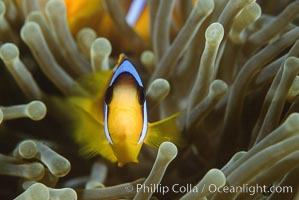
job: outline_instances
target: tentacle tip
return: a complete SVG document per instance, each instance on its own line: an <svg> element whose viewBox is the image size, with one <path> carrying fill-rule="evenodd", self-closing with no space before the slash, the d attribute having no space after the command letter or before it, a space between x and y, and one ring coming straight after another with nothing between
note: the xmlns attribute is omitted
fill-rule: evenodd
<svg viewBox="0 0 299 200"><path fill-rule="evenodd" d="M223 38L224 34L224 29L222 25L223 24L221 24L217 22L213 23L207 28L205 35L207 41L211 43L217 43L217 44L221 42Z"/></svg>
<svg viewBox="0 0 299 200"><path fill-rule="evenodd" d="M29 159L35 157L38 151L37 150L37 146L35 142L31 140L26 140L22 142L21 142L18 147L18 151L20 155L24 158Z"/></svg>
<svg viewBox="0 0 299 200"><path fill-rule="evenodd" d="M213 94L217 96L223 94L227 92L228 88L228 86L224 81L220 80L214 80L211 84L210 89L213 93Z"/></svg>
<svg viewBox="0 0 299 200"><path fill-rule="evenodd" d="M51 0L46 3L46 8L45 6L47 14L48 14L52 15L51 14L55 15L59 13L61 16L61 14L66 12L66 7L64 3L62 2L64 1L58 0Z"/></svg>
<svg viewBox="0 0 299 200"><path fill-rule="evenodd" d="M13 60L19 57L19 50L17 46L15 44L11 43L7 43L3 45L2 45L0 49L0 55L2 60L6 61Z"/></svg>
<svg viewBox="0 0 299 200"><path fill-rule="evenodd" d="M112 51L112 47L110 41L108 39L101 37L102 38L97 38L93 43L91 47L92 50L97 54L110 55Z"/></svg>
<svg viewBox="0 0 299 200"><path fill-rule="evenodd" d="M33 120L38 121L36 120L40 120L44 118L47 112L47 109L44 103L40 101L33 101L26 106L26 110L25 112L27 113L28 117L29 117Z"/></svg>
<svg viewBox="0 0 299 200"><path fill-rule="evenodd" d="M217 185L217 187L221 187L225 185L226 183L226 178L224 174L221 170L217 169L214 168L214 169L209 170L206 175L206 177L208 177L212 180L213 184Z"/></svg>
<svg viewBox="0 0 299 200"><path fill-rule="evenodd" d="M174 143L170 142L164 142L160 145L159 150L159 152L164 156L170 160L174 159L177 155L178 151L176 145Z"/></svg>

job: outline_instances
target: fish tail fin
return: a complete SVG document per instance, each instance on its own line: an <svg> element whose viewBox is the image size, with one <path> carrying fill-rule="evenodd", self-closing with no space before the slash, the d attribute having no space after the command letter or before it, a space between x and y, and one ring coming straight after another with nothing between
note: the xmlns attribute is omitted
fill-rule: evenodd
<svg viewBox="0 0 299 200"><path fill-rule="evenodd" d="M148 128L148 132L146 137L144 141L144 143L151 147L155 148L159 147L162 142L168 141L173 143L180 147L184 146L186 142L183 139L177 122L177 118L180 114L181 113L177 113L175 114L170 116L162 120L153 123L149 123Z"/></svg>

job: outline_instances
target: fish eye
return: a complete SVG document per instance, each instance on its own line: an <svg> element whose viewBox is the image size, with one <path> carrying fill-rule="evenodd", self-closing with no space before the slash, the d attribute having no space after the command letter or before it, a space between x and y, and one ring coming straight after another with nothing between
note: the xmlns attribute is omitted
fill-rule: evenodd
<svg viewBox="0 0 299 200"><path fill-rule="evenodd" d="M139 86L138 89L138 100L140 105L143 105L145 101L145 97L144 88Z"/></svg>
<svg viewBox="0 0 299 200"><path fill-rule="evenodd" d="M113 92L113 87L111 86L107 88L105 95L105 99L104 100L107 105L110 104L111 100L112 100Z"/></svg>

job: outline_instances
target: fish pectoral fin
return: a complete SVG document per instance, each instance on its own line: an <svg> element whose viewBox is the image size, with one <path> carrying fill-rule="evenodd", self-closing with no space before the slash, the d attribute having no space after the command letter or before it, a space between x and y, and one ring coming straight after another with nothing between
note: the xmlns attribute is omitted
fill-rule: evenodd
<svg viewBox="0 0 299 200"><path fill-rule="evenodd" d="M80 153L85 156L89 157L94 155L99 154L112 162L116 162L117 160L110 145L105 136L104 130L103 123L100 123L94 118L81 108L78 107L72 115L77 115L74 124L73 129L74 127L73 133L73 137L75 140L80 146Z"/></svg>
<svg viewBox="0 0 299 200"><path fill-rule="evenodd" d="M170 116L162 120L153 123L149 123L148 126L148 130L144 143L150 146L150 147L157 148L159 147L162 142L168 141L173 143L180 147L181 146L185 145L185 141L183 139L177 122L177 118L180 114L181 113L177 113L175 114Z"/></svg>
<svg viewBox="0 0 299 200"><path fill-rule="evenodd" d="M68 97L67 99L69 102L70 103L76 106L81 108L82 109L87 112L89 112L90 108L90 106L91 108L93 103L91 99L83 97Z"/></svg>
<svg viewBox="0 0 299 200"><path fill-rule="evenodd" d="M97 99L82 97L68 97L67 99L69 103L76 107L80 108L95 119L100 122L103 121L103 108L100 106L98 106L102 104L103 100L101 99Z"/></svg>

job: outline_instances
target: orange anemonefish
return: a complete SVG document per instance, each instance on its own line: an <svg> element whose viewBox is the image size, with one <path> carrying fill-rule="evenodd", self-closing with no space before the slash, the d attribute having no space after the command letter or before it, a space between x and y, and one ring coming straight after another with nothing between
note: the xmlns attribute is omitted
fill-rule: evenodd
<svg viewBox="0 0 299 200"><path fill-rule="evenodd" d="M131 62L124 58L114 72L105 96L104 107L104 128L106 137L109 142L118 161L122 163L133 162L137 162L137 156L139 152L146 135L148 127L147 114L147 109L143 85L141 80L137 72Z"/></svg>
<svg viewBox="0 0 299 200"><path fill-rule="evenodd" d="M92 89L97 92L92 97L75 97L69 98L71 104L75 105L75 109L70 113L76 119L74 125L74 138L81 146L81 152L86 155L90 155L99 154L105 158L113 162L118 162L118 166L122 166L127 163L132 162L138 163L138 156L142 146L144 143L153 148L158 148L161 143L165 141L170 141L180 146L183 142L180 136L180 131L176 119L179 114L175 114L163 120L152 123L148 122L146 99L144 92L144 88L140 77L133 64L125 57L121 54L118 64L114 70L102 71L96 72L86 77L84 81L88 80L86 85L96 87Z"/></svg>
<svg viewBox="0 0 299 200"><path fill-rule="evenodd" d="M87 27L91 28L97 32L98 36L107 38L111 43L113 47L113 51L118 52L124 51L138 53L136 48L133 47L129 40L125 39L129 36L122 33L119 29L115 24L110 16L104 1L98 0L75 0L63 0L66 6L67 10L67 19L70 30L73 36L76 36L79 31L83 28ZM142 39L146 46L150 45L149 15L149 10L146 4L146 0L133 0L129 1L119 1L119 3L124 12L127 24L133 28L136 32Z"/></svg>

